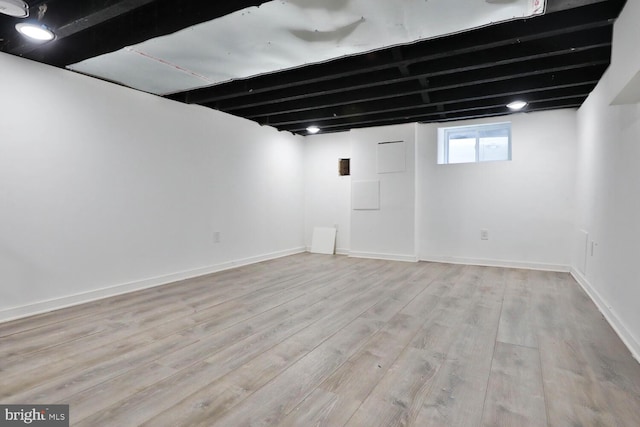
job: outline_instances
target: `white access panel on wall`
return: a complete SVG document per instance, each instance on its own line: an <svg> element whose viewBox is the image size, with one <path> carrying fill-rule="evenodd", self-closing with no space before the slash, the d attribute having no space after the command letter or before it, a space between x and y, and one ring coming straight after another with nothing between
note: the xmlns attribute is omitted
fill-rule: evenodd
<svg viewBox="0 0 640 427"><path fill-rule="evenodd" d="M377 150L377 173L385 173L404 172L406 169L405 141L392 141L390 142L384 142L378 143Z"/></svg>
<svg viewBox="0 0 640 427"><path fill-rule="evenodd" d="M352 183L352 209L357 210L379 210L380 206L380 201L379 180L373 180L371 181L356 181Z"/></svg>

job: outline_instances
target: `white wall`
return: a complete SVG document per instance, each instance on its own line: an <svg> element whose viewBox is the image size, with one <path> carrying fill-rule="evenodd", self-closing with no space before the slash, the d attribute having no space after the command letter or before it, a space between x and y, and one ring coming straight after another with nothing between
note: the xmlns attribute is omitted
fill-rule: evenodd
<svg viewBox="0 0 640 427"><path fill-rule="evenodd" d="M312 135L305 138L306 156L306 217L305 236L308 247L311 242L313 226L338 226L337 253L347 253L353 256L408 260L416 260L414 241L415 230L414 226L415 138L415 124L352 130L348 132ZM405 171L379 174L377 152L379 142L403 141L405 149ZM352 182L380 181L380 210L352 210ZM351 177L338 177L338 158L351 158Z"/></svg>
<svg viewBox="0 0 640 427"><path fill-rule="evenodd" d="M350 235L351 219L350 215L351 201L351 176L338 176L338 160L342 158L351 158L351 132L339 132L341 133L321 134L305 137L305 144L305 240L307 247L311 246L313 227L332 227L337 226L336 245L336 253L347 254L350 250Z"/></svg>
<svg viewBox="0 0 640 427"><path fill-rule="evenodd" d="M202 273L233 265L298 251L304 247L303 229L304 225L303 139L205 108L181 104L0 53L0 231L0 320L44 309ZM221 243L213 243L213 231L220 231Z"/></svg>
<svg viewBox="0 0 640 427"><path fill-rule="evenodd" d="M635 354L636 358L640 358L640 310L638 306L640 299L640 181L640 104L610 106L611 99L619 93L619 76L624 75L630 76L640 71L640 61L614 62L578 112L579 148L577 179L577 214L573 258L574 274L588 291L623 339ZM637 2L628 2L614 28L617 57L638 58L637 24L640 20L640 8ZM589 236L586 261L586 271L583 271L585 247L578 230L585 230ZM627 39L621 39L619 34L626 35ZM594 249L591 255L591 243Z"/></svg>
<svg viewBox="0 0 640 427"><path fill-rule="evenodd" d="M640 14L640 1L634 0L628 0L615 24L614 29L611 64L608 70L609 77L600 84L608 85L607 95L615 104L635 103L640 102L640 53L638 49L638 18Z"/></svg>
<svg viewBox="0 0 640 427"><path fill-rule="evenodd" d="M567 270L570 263L576 145L576 110L559 110L548 112L510 115L506 117L439 124L419 125L417 135L418 166L417 181L420 259L502 265L508 265L559 270ZM463 164L437 165L437 127L504 122L512 122L512 161ZM480 229L489 229L489 240L480 240Z"/></svg>
<svg viewBox="0 0 640 427"><path fill-rule="evenodd" d="M351 255L359 256L405 260L416 260L415 241L415 124L402 125L351 130L351 139L352 158L351 165L352 182L380 180L380 210L351 210ZM404 141L405 147L405 171L390 173L378 173L377 152L379 142Z"/></svg>
<svg viewBox="0 0 640 427"><path fill-rule="evenodd" d="M506 117L441 124L407 125L355 130L345 133L307 137L306 212L306 236L308 245L313 226L339 224L339 229L344 229L343 223L350 217L351 241L344 232L338 239L338 248L349 248L352 255L409 260L413 259L517 266L568 271L570 267L574 212L574 193L577 143L575 109L548 112L513 115ZM513 161L475 164L437 165L437 127L497 122L512 121ZM349 185L345 179L337 177L337 159L350 154L352 170L351 182L380 179L380 210L349 210ZM380 141L406 141L406 172L380 175L377 170L377 146ZM480 229L488 229L490 237L487 242L480 239Z"/></svg>

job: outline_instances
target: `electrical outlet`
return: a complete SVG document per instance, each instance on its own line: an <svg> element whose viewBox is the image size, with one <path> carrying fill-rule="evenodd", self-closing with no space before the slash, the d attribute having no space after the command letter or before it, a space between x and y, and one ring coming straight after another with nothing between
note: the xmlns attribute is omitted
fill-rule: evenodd
<svg viewBox="0 0 640 427"><path fill-rule="evenodd" d="M216 243L220 243L221 239L221 233L218 231L214 231L213 236L213 242Z"/></svg>
<svg viewBox="0 0 640 427"><path fill-rule="evenodd" d="M481 229L480 232L480 236L481 240L488 240L489 238L489 230L487 229Z"/></svg>

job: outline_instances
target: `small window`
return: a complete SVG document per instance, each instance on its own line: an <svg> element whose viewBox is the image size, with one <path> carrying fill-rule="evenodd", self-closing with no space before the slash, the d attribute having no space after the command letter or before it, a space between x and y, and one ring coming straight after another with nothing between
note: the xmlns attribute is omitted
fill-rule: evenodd
<svg viewBox="0 0 640 427"><path fill-rule="evenodd" d="M458 127L438 128L438 164L469 163L511 160L511 124L507 123Z"/></svg>

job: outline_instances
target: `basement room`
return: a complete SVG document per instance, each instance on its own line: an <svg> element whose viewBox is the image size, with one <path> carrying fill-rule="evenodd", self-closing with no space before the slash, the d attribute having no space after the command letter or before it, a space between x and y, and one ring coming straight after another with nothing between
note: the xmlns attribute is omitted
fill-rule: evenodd
<svg viewBox="0 0 640 427"><path fill-rule="evenodd" d="M639 427L640 421L640 75L640 0L239 0L231 2L184 0L0 0L0 426L61 426L490 427Z"/></svg>

